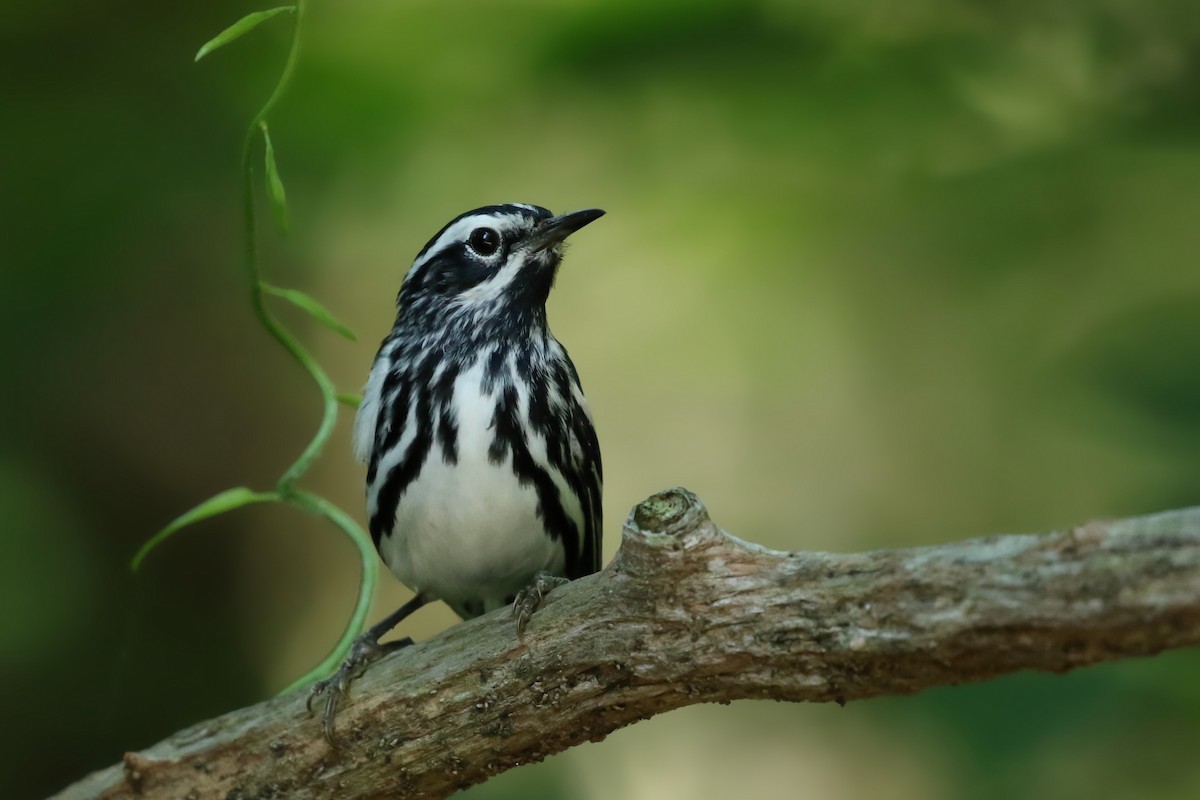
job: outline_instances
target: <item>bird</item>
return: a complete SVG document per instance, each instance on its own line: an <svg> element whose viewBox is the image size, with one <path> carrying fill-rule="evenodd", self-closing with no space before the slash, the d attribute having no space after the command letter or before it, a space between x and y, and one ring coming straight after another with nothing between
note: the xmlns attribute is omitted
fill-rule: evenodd
<svg viewBox="0 0 1200 800"><path fill-rule="evenodd" d="M357 639L344 663L332 676L313 685L307 705L325 696L322 733L335 744L334 719L352 681L382 655L413 643L410 637L381 644L379 639L421 606L440 599L465 620L510 605L519 637L546 594L563 583L599 571L602 545L602 464L598 438L576 367L548 326L546 304L562 262L566 238L606 213L596 208L557 215L538 205L510 203L477 208L454 217L419 251L401 284L394 326L381 343L367 380L351 433L356 457L365 464L368 529L380 556L393 575L415 593L413 598Z"/></svg>

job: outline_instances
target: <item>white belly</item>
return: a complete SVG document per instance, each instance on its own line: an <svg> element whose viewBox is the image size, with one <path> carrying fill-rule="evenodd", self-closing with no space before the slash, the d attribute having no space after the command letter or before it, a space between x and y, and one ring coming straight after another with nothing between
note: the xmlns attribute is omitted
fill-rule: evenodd
<svg viewBox="0 0 1200 800"><path fill-rule="evenodd" d="M538 513L538 497L532 484L521 485L513 472L510 452L501 463L492 464L487 457L494 434L491 425L495 399L481 396L482 366L460 374L455 386L458 431L456 464L446 464L438 446L433 446L417 479L409 485L400 500L392 533L380 540L380 553L397 578L414 591L425 591L453 606L461 615L466 607L483 605L478 611L494 609L531 582L537 572L543 570L562 575L565 569L563 546L548 536Z"/></svg>

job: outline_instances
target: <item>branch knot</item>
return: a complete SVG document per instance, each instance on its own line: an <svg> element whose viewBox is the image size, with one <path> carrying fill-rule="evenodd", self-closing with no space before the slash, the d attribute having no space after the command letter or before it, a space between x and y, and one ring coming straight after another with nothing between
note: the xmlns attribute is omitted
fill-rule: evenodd
<svg viewBox="0 0 1200 800"><path fill-rule="evenodd" d="M718 529L693 493L672 488L641 503L629 517L618 554L605 570L556 590L557 602L537 615L537 644L519 645L500 608L376 663L357 689L367 696L342 709L357 746L333 756L305 711L304 697L292 693L196 726L67 788L56 800L160 800L282 797L317 800L406 796L441 797L517 764L527 763L646 717L693 703L751 698L842 702L976 680L1025 669L1061 671L1093 662L1200 644L1200 508L1116 521L1063 534L992 537L929 547L842 555L809 553L800 558L743 541Z"/></svg>
<svg viewBox="0 0 1200 800"><path fill-rule="evenodd" d="M675 536L698 527L709 520L707 511L697 496L683 487L675 487L655 494L640 503L634 508L627 521L625 528L642 533Z"/></svg>

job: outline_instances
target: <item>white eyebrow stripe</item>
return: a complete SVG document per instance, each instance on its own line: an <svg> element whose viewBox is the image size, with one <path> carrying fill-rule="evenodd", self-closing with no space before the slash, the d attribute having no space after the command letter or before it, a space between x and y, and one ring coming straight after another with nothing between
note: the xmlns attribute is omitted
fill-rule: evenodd
<svg viewBox="0 0 1200 800"><path fill-rule="evenodd" d="M492 227L503 233L512 230L517 222L523 221L523 216L516 214L481 214L463 218L450 225L426 251L423 255L415 261L410 269L410 274L455 242L466 240L472 230L479 227Z"/></svg>

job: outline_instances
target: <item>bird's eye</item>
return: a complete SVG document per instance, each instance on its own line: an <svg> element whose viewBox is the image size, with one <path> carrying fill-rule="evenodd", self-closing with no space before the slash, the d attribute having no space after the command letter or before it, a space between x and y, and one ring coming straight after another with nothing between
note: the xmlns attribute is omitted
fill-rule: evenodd
<svg viewBox="0 0 1200 800"><path fill-rule="evenodd" d="M488 228L476 228L471 233L469 239L469 244L472 250L482 256L490 256L497 252L501 243L500 235L494 229Z"/></svg>

